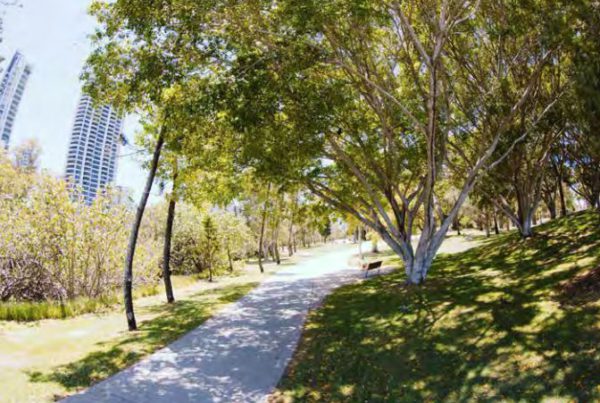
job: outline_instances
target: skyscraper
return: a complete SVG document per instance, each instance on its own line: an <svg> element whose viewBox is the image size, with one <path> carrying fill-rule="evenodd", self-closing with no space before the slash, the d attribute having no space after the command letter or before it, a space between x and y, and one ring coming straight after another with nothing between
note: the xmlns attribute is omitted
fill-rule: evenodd
<svg viewBox="0 0 600 403"><path fill-rule="evenodd" d="M0 129L1 141L6 149L8 147L12 130L20 102L23 95L28 78L31 73L31 67L27 64L23 55L17 51L14 55L0 83Z"/></svg>
<svg viewBox="0 0 600 403"><path fill-rule="evenodd" d="M68 152L66 170L66 177L71 184L80 188L87 203L91 203L96 196L97 192L113 182L115 178L117 165L117 156L123 124L122 117L118 115L114 109L109 106L94 108L91 98L83 94L78 104Z"/></svg>

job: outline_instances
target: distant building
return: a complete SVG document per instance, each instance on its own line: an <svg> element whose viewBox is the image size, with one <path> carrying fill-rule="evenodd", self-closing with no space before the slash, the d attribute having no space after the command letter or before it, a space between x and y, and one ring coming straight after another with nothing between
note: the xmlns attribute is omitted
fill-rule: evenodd
<svg viewBox="0 0 600 403"><path fill-rule="evenodd" d="M0 83L0 129L1 141L6 149L9 146L10 138L20 102L24 92L27 81L31 72L31 68L26 62L24 57L20 52L16 52L13 57Z"/></svg>
<svg viewBox="0 0 600 403"><path fill-rule="evenodd" d="M117 157L123 125L123 120L114 109L109 106L94 108L91 98L83 94L78 105L69 145L66 168L66 178L74 187L80 189L85 200L89 204L94 200L98 192L115 181L117 165Z"/></svg>

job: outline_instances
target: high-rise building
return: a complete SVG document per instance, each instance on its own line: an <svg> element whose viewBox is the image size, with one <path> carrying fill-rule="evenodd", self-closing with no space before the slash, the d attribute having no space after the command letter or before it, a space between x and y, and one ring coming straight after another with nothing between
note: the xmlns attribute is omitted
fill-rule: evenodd
<svg viewBox="0 0 600 403"><path fill-rule="evenodd" d="M9 142L19 105L25 89L28 78L31 73L31 67L27 64L23 55L17 51L14 55L0 83L0 129L1 141L6 149L8 148Z"/></svg>
<svg viewBox="0 0 600 403"><path fill-rule="evenodd" d="M80 189L85 200L89 204L94 200L98 192L114 181L117 167L117 156L123 125L123 118L110 106L95 108L90 97L83 94L78 104L68 152L66 168L66 177L70 184Z"/></svg>

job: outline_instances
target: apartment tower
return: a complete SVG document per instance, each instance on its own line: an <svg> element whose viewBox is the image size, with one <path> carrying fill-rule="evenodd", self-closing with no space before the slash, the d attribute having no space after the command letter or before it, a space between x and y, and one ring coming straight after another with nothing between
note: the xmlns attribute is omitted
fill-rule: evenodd
<svg viewBox="0 0 600 403"><path fill-rule="evenodd" d="M68 151L66 169L66 178L75 188L81 191L86 203L91 204L98 193L108 185L114 182L117 166L117 157L123 125L123 119L111 106L104 106L95 108L90 97L82 94L77 108Z"/></svg>
<svg viewBox="0 0 600 403"><path fill-rule="evenodd" d="M4 148L8 149L13 126L15 121L19 105L23 95L27 81L31 72L31 67L27 64L23 55L17 51L14 55L3 76L0 86L0 136L1 142Z"/></svg>

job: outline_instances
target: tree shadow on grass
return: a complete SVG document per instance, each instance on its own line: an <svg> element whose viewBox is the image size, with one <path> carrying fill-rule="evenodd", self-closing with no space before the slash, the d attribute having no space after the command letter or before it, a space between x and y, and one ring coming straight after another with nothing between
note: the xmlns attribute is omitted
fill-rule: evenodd
<svg viewBox="0 0 600 403"><path fill-rule="evenodd" d="M274 402L287 395L297 401L460 401L540 401L548 397L579 401L600 400L600 333L597 329L600 308L596 301L587 301L574 307L560 305L556 286L600 264L600 234L597 214L585 213L539 227L536 238L522 241L514 233L495 237L483 246L459 254L439 256L432 268L430 279L423 287L405 287L401 271L360 284L344 287L326 299L322 309L312 313L296 356L279 386L279 393Z"/></svg>
<svg viewBox="0 0 600 403"><path fill-rule="evenodd" d="M91 353L80 360L58 367L49 373L33 372L29 373L31 382L55 382L60 384L69 391L75 391L89 386L112 375L137 362L145 356L169 344L206 321L215 312L215 308L239 299L256 286L256 282L240 285L233 285L196 294L189 299L177 301L172 304L156 306L148 308L150 312L159 315L152 319L141 323L138 331L129 333L116 340L100 343L98 347L99 351Z"/></svg>

